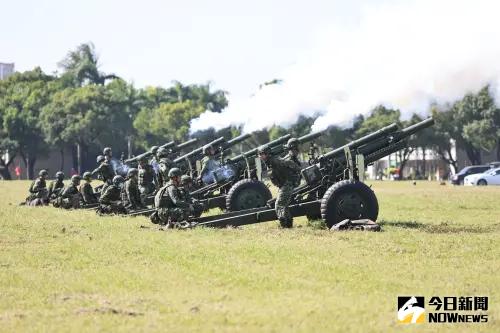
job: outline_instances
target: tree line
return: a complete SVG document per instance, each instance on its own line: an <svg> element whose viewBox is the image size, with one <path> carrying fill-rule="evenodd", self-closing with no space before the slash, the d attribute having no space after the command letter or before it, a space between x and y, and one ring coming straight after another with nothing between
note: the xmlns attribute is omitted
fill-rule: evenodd
<svg viewBox="0 0 500 333"><path fill-rule="evenodd" d="M175 80L170 87L147 87L138 89L115 74L102 73L99 69L99 60L94 47L91 43L86 43L69 52L59 64L61 73L46 74L39 68L15 74L0 82L0 175L5 179L11 178L8 168L13 162L14 156L19 156L23 162L29 179L33 178L36 161L53 150L61 153L61 170L67 162L80 171L94 167L95 157L104 146L112 146L114 151L125 152L132 141L135 152L140 152L152 146L175 140L180 142L188 139L190 135L190 121L205 111L221 112L228 104L227 91L213 90L210 83L185 85ZM496 105L490 89L487 85L477 93L471 93L452 104L443 106L432 105L428 111L436 118L436 124L412 139L407 148L399 152L402 170L411 153L416 149L431 148L456 171L457 162L451 152L451 139L463 148L472 164L481 164L481 150L489 151L496 149L497 157L500 161L500 110ZM377 106L366 116L357 116L349 129L330 126L318 144L324 147L337 147L394 122L404 127L422 119L417 115L402 121L400 110ZM317 117L301 116L294 126L287 129L277 126L254 133L248 146L261 144L287 133L298 136L309 133L312 125ZM202 142L207 142L219 136L233 136L241 133L239 128L229 127L220 131L208 130L191 134ZM64 161L65 153L68 149L72 152L70 161ZM4 159L5 151L9 151L9 160Z"/></svg>

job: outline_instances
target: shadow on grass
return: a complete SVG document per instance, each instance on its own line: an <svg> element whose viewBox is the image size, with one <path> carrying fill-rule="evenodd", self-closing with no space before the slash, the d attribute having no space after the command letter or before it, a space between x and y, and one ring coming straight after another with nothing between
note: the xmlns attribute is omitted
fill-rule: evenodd
<svg viewBox="0 0 500 333"><path fill-rule="evenodd" d="M446 233L487 233L500 230L500 224L498 223L487 226L473 225L468 226L460 225L453 225L448 223L432 224L425 224L414 221L388 221L382 220L377 222L383 227L393 227L405 229L416 229L424 232L431 233L439 233L437 234Z"/></svg>

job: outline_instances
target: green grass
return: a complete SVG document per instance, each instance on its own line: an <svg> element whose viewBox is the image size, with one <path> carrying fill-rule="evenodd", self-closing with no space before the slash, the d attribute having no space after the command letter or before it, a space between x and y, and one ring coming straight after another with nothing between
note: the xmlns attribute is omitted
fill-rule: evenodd
<svg viewBox="0 0 500 333"><path fill-rule="evenodd" d="M157 331L161 332L220 331L407 332L445 331L450 332L500 332L500 279L499 275L500 187L464 188L421 182L414 186L408 182L373 182L373 188L378 196L383 233L354 232L335 233L308 226L304 218L296 219L297 228L281 231L275 222L223 230L198 229L183 231L160 231L145 218L99 217L88 211L64 211L48 207L40 208L20 207L16 204L23 199L29 182L0 182L0 332L21 331ZM415 295L427 296L490 296L489 324L461 325L423 324L417 327L403 327L396 323L397 295Z"/></svg>

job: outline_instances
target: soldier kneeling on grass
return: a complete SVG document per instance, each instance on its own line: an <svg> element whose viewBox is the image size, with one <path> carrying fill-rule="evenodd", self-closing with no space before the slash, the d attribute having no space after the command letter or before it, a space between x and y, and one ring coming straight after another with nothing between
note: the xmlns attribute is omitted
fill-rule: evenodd
<svg viewBox="0 0 500 333"><path fill-rule="evenodd" d="M155 204L156 210L150 217L152 222L156 224L166 225L167 228L179 228L187 226L189 223L187 221L190 215L194 214L194 209L193 205L186 201L183 195L181 187L181 171L177 168L172 168L168 174L170 181L163 187L159 190L155 197Z"/></svg>
<svg viewBox="0 0 500 333"><path fill-rule="evenodd" d="M39 173L39 177L31 183L29 190L30 195L26 199L24 204L31 206L39 206L48 204L48 191L46 185L46 179L48 176L48 172L45 170L41 170Z"/></svg>
<svg viewBox="0 0 500 333"><path fill-rule="evenodd" d="M193 214L195 217L199 217L202 213L204 209L203 205L197 200L192 197L190 193L193 191L193 181L191 176L187 175L182 175L181 179L181 183L182 187L180 190L181 194L185 201L193 205Z"/></svg>
<svg viewBox="0 0 500 333"><path fill-rule="evenodd" d="M51 181L48 188L48 196L50 201L54 201L61 193L61 192L64 188L64 174L62 171L58 171L55 175L56 179Z"/></svg>
<svg viewBox="0 0 500 333"><path fill-rule="evenodd" d="M78 175L73 175L71 178L71 183L63 189L61 193L53 203L54 207L57 207L67 209L73 208L76 209L80 207L81 197L78 187L80 185L81 177Z"/></svg>
<svg viewBox="0 0 500 333"><path fill-rule="evenodd" d="M112 179L112 184L106 187L100 198L97 213L102 214L125 214L126 210L121 200L121 193L123 188L124 180L122 176L117 175Z"/></svg>
<svg viewBox="0 0 500 333"><path fill-rule="evenodd" d="M92 205L97 203L98 199L92 187L91 183L92 179L92 173L87 171L83 174L83 178L84 182L80 187L80 193L82 197L82 200L85 205Z"/></svg>
<svg viewBox="0 0 500 333"><path fill-rule="evenodd" d="M301 170L297 163L291 160L271 155L271 149L267 146L260 146L258 149L259 157L267 166L269 176L273 184L279 188L275 204L275 209L277 217L282 228L291 228L293 225L293 218L290 212L289 207L292 198L293 190L300 184Z"/></svg>

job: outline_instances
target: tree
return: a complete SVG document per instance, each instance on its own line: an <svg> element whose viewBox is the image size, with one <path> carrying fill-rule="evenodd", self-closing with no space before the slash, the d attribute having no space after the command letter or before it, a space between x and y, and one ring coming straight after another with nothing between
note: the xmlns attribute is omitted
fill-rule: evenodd
<svg viewBox="0 0 500 333"><path fill-rule="evenodd" d="M445 110L441 110L436 106L431 107L431 113L435 123L432 129L429 129L428 141L430 146L435 150L442 160L446 162L452 169L455 174L458 170L458 164L456 159L453 155L453 148L452 143L453 137L457 137L460 133L456 133L456 127L454 124L454 116L451 109Z"/></svg>
<svg viewBox="0 0 500 333"><path fill-rule="evenodd" d="M43 107L48 104L55 87L54 83L55 77L44 74L40 68L36 68L33 70L14 74L4 81L0 81L0 118L2 121L2 131L3 142L2 146L11 148L15 147L18 153L23 160L27 171L27 177L32 179L34 175L34 166L38 157L46 153L47 149L39 120L40 113Z"/></svg>
<svg viewBox="0 0 500 333"><path fill-rule="evenodd" d="M62 80L71 86L82 86L86 84L95 84L104 85L107 80L118 78L113 74L106 74L100 71L99 70L99 60L93 43L84 43L78 46L76 50L70 51L64 59L58 64L63 70Z"/></svg>

